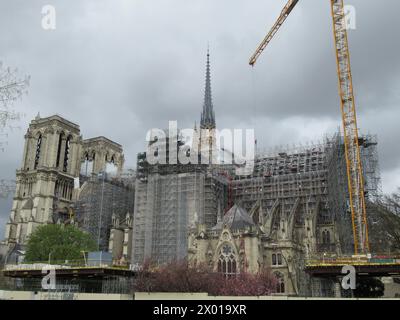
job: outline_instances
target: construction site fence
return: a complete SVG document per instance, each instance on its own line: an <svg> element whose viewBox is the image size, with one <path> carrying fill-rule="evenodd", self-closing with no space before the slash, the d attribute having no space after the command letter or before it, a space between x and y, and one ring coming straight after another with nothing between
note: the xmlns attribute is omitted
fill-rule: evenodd
<svg viewBox="0 0 400 320"><path fill-rule="evenodd" d="M78 278L68 279L57 279L55 289L43 289L42 282L42 278L12 278L0 276L0 290L17 291L29 291L38 292L43 291L65 293L96 293L119 294L132 294L134 290L134 279L130 278L115 277L111 278L103 279Z"/></svg>
<svg viewBox="0 0 400 320"><path fill-rule="evenodd" d="M358 264L356 265L365 264L400 264L400 256L395 256L391 257L387 256L375 256L370 258L366 257L326 257L307 259L306 261L306 265L347 265Z"/></svg>
<svg viewBox="0 0 400 320"><path fill-rule="evenodd" d="M86 260L82 260L58 261L40 261L30 262L15 264L6 264L3 268L4 271L19 270L40 270L50 267L56 269L84 268L105 268L109 267L123 269L128 269L128 265L117 265L108 261L100 260L94 260L90 259Z"/></svg>

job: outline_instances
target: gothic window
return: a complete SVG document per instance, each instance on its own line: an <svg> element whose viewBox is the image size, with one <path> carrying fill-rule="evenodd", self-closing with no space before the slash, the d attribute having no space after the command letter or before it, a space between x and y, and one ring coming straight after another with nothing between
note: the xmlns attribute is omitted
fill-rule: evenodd
<svg viewBox="0 0 400 320"><path fill-rule="evenodd" d="M59 190L59 184L58 179L55 184L55 185L54 193L55 197L58 197L59 192L58 188Z"/></svg>
<svg viewBox="0 0 400 320"><path fill-rule="evenodd" d="M283 274L279 272L275 272L274 274L277 280L276 288L276 292L279 293L285 293L285 285L284 276Z"/></svg>
<svg viewBox="0 0 400 320"><path fill-rule="evenodd" d="M283 265L282 254L280 253L274 254L276 253L272 254L272 265L277 266Z"/></svg>
<svg viewBox="0 0 400 320"><path fill-rule="evenodd" d="M87 177L90 176L93 171L93 160L91 160L88 153L85 154L84 162L82 162L81 166L81 170L80 174Z"/></svg>
<svg viewBox="0 0 400 320"><path fill-rule="evenodd" d="M70 152L71 136L69 136L66 141L65 148L64 158L63 169L64 172L67 172L69 160Z"/></svg>
<svg viewBox="0 0 400 320"><path fill-rule="evenodd" d="M224 244L220 250L220 253L218 261L218 272L223 274L227 277L230 277L235 275L238 274L236 257L232 248L230 244Z"/></svg>
<svg viewBox="0 0 400 320"><path fill-rule="evenodd" d="M36 169L39 163L41 150L42 138L42 137L40 134L37 141L36 150L35 161L34 165L34 169Z"/></svg>
<svg viewBox="0 0 400 320"><path fill-rule="evenodd" d="M112 155L110 159L110 161L107 161L108 156L107 158L106 156L106 170L107 174L113 175L117 174L118 170L118 166L115 163L115 155Z"/></svg>
<svg viewBox="0 0 400 320"><path fill-rule="evenodd" d="M66 186L67 185L63 184L63 188L62 195L63 198L66 198Z"/></svg>
<svg viewBox="0 0 400 320"><path fill-rule="evenodd" d="M330 232L328 230L324 230L322 233L322 243L325 244L329 244L330 242Z"/></svg>
<svg viewBox="0 0 400 320"><path fill-rule="evenodd" d="M62 143L64 135L62 132L59 136L58 147L57 154L56 167L59 167L61 154Z"/></svg>

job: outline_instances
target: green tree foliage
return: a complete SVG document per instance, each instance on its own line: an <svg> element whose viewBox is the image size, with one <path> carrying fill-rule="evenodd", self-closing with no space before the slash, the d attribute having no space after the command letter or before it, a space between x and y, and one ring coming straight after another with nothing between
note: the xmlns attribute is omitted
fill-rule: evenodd
<svg viewBox="0 0 400 320"><path fill-rule="evenodd" d="M83 259L82 251L92 251L96 249L96 244L89 234L82 231L75 226L69 225L49 224L51 225L46 225L40 226L31 234L27 244L27 248L25 257L25 261L28 262L48 261L50 255L52 261L63 261L67 260L72 261Z"/></svg>

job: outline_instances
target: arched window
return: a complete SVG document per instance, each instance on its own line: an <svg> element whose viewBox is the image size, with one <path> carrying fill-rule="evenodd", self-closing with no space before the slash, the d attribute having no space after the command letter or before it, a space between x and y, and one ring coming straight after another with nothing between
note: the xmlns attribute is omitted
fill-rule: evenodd
<svg viewBox="0 0 400 320"><path fill-rule="evenodd" d="M55 187L54 192L55 197L58 197L59 195L59 183L58 179L55 183Z"/></svg>
<svg viewBox="0 0 400 320"><path fill-rule="evenodd" d="M86 153L84 159L84 160L81 164L81 169L80 174L84 176L90 176L93 170L93 160L90 159L89 154L90 153Z"/></svg>
<svg viewBox="0 0 400 320"><path fill-rule="evenodd" d="M63 133L60 133L59 137L57 153L56 166L58 168L60 164L61 153L62 143L64 135Z"/></svg>
<svg viewBox="0 0 400 320"><path fill-rule="evenodd" d="M278 266L283 265L282 254L280 253L276 253L278 254L273 253L272 256L272 265L274 266Z"/></svg>
<svg viewBox="0 0 400 320"><path fill-rule="evenodd" d="M113 155L109 158L110 157L106 157L106 167L105 169L107 174L111 176L112 176L116 175L118 171L118 167L115 163L115 155ZM107 160L108 158L110 159L109 161Z"/></svg>
<svg viewBox="0 0 400 320"><path fill-rule="evenodd" d="M218 261L218 266L217 268L219 273L223 273L226 277L230 277L236 275L238 272L237 267L237 263L235 255L233 249L230 244L224 244L220 250L220 253Z"/></svg>
<svg viewBox="0 0 400 320"><path fill-rule="evenodd" d="M277 261L276 254L272 254L272 265L277 265Z"/></svg>
<svg viewBox="0 0 400 320"><path fill-rule="evenodd" d="M35 158L34 169L36 169L39 163L41 150L42 139L42 135L39 135L36 146L36 153Z"/></svg>
<svg viewBox="0 0 400 320"><path fill-rule="evenodd" d="M283 265L282 260L282 255L283 254L279 253L277 255L277 261L278 265Z"/></svg>
<svg viewBox="0 0 400 320"><path fill-rule="evenodd" d="M330 232L328 230L324 230L322 233L322 243L325 244L329 244L330 242Z"/></svg>
<svg viewBox="0 0 400 320"><path fill-rule="evenodd" d="M69 160L70 151L71 137L72 136L68 136L67 140L66 138L65 149L64 156L63 171L66 172L67 172Z"/></svg>
<svg viewBox="0 0 400 320"><path fill-rule="evenodd" d="M278 293L285 293L285 285L284 276L283 274L279 272L275 272L274 274L277 280L276 291Z"/></svg>

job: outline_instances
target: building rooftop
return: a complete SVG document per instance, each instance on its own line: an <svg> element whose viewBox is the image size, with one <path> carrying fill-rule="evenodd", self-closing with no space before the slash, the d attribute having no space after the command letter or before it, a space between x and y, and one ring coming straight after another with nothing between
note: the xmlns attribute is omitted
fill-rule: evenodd
<svg viewBox="0 0 400 320"><path fill-rule="evenodd" d="M48 117L42 118L41 119L40 114L38 114L35 119L30 122L34 125L39 125L52 121L57 121L67 125L77 130L79 130L80 126L64 118L57 114Z"/></svg>
<svg viewBox="0 0 400 320"><path fill-rule="evenodd" d="M224 216L222 220L218 222L216 226L213 227L214 230L220 230L224 227L230 228L228 229L232 230L241 230L250 227L255 226L255 223L246 210L235 204Z"/></svg>
<svg viewBox="0 0 400 320"><path fill-rule="evenodd" d="M122 150L122 145L111 140L103 136L97 136L99 137L95 137L83 140L83 143L86 144L100 142L104 142L115 146Z"/></svg>

